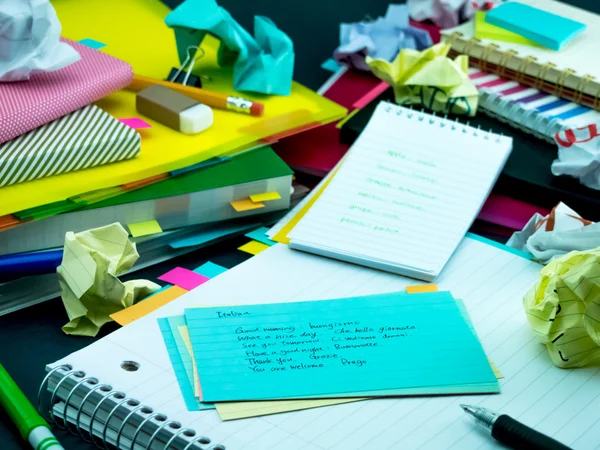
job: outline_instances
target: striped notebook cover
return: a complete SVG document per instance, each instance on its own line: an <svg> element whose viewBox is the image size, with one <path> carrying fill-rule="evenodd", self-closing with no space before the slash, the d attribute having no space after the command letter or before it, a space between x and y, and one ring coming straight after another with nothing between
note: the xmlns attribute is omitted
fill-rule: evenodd
<svg viewBox="0 0 600 450"><path fill-rule="evenodd" d="M133 78L133 70L130 65L114 57L82 44L61 38L62 41L72 46L80 54L80 60L57 71L34 74L29 81L0 83L0 143L7 141L94 102L129 85Z"/></svg>
<svg viewBox="0 0 600 450"><path fill-rule="evenodd" d="M600 121L600 113L592 109L554 96L533 88L502 78L497 75L487 73L475 68L469 68L469 76L479 91L480 95L479 106L484 112L491 116L538 137L554 143L553 137L556 133L569 128L576 128Z"/></svg>
<svg viewBox="0 0 600 450"><path fill-rule="evenodd" d="M122 123L95 105L89 105L33 130L0 145L0 187L110 163L133 158L140 153L141 137L135 130Z"/></svg>

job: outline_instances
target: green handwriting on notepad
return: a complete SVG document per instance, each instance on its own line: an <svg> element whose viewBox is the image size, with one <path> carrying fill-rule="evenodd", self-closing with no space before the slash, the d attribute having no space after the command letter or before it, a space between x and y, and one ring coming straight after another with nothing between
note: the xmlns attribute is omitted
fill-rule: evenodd
<svg viewBox="0 0 600 450"><path fill-rule="evenodd" d="M376 395L402 394L401 388L418 388L420 394L430 393L431 386L463 385L467 383L498 383L479 343L451 295L445 292L422 294L395 293L339 300L187 309L185 313L198 371L203 401L222 401L253 400L317 396L334 397L338 394L355 397L361 392Z"/></svg>
<svg viewBox="0 0 600 450"><path fill-rule="evenodd" d="M412 337L412 331L418 328L414 325L384 325L376 328L362 324L359 320L350 322L331 322L311 321L295 326L278 326L236 327L235 333L239 347L244 350L249 370L255 372L318 369L331 365L354 366L361 367L368 364L368 358L356 358L347 354L347 350L351 350L378 346L381 339L398 339ZM224 313L217 311L218 317L224 317Z"/></svg>
<svg viewBox="0 0 600 450"><path fill-rule="evenodd" d="M435 163L430 160L426 160L418 158L414 159L403 153L399 151L389 150L385 153L395 159L400 159L402 160L415 162L417 164L428 167L435 168L437 167Z"/></svg>
<svg viewBox="0 0 600 450"><path fill-rule="evenodd" d="M409 187L402 186L400 185L396 186L389 182L379 180L369 177L365 180L370 184L376 186L380 188L393 189L421 198L424 198L434 200L436 199L436 196L427 193L420 190Z"/></svg>
<svg viewBox="0 0 600 450"><path fill-rule="evenodd" d="M412 171L407 171L401 170L397 168L387 166L380 163L376 166L377 170L403 177L410 177L414 179L426 182L430 184L437 184L437 181L431 176L416 172Z"/></svg>
<svg viewBox="0 0 600 450"><path fill-rule="evenodd" d="M340 220L341 223L352 225L364 228L368 228L372 230L372 231L390 234L399 234L399 229L391 227L384 226L367 223L363 221L350 218L346 217L342 217ZM390 219L399 220L400 218L399 216L392 213L382 213L381 215Z"/></svg>

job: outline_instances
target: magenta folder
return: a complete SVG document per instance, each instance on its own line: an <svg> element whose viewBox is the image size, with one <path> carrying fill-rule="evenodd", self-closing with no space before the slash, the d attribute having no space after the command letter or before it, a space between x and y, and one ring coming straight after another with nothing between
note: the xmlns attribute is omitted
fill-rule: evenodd
<svg viewBox="0 0 600 450"><path fill-rule="evenodd" d="M80 60L58 71L33 75L30 80L24 81L0 83L0 143L7 141L85 106L129 85L133 78L133 71L130 65L116 58L84 45L65 39L60 39L73 47L80 55Z"/></svg>

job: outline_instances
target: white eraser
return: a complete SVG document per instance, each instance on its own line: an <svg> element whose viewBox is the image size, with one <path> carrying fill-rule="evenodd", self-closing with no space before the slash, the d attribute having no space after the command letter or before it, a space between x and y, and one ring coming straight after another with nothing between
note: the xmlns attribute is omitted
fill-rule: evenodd
<svg viewBox="0 0 600 450"><path fill-rule="evenodd" d="M213 112L211 108L204 104L198 104L185 110L180 113L180 132L187 134L195 134L205 130L213 124Z"/></svg>

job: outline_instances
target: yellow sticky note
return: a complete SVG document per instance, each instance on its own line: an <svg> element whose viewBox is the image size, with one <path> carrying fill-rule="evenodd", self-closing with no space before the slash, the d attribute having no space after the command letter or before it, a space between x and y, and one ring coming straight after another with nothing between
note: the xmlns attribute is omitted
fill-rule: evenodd
<svg viewBox="0 0 600 450"><path fill-rule="evenodd" d="M281 197L278 192L274 191L272 192L266 192L266 193L250 195L250 197L251 201L256 203L257 202L269 201L281 199Z"/></svg>
<svg viewBox="0 0 600 450"><path fill-rule="evenodd" d="M292 400L235 402L215 403L215 407L222 421L224 421L275 414L306 409L335 405L365 400L365 398L348 398L344 399L328 399L306 400Z"/></svg>
<svg viewBox="0 0 600 450"><path fill-rule="evenodd" d="M438 288L436 284L425 284L423 285L419 285L407 286L406 288L406 292L410 294L415 293L437 292L438 292Z"/></svg>
<svg viewBox="0 0 600 450"><path fill-rule="evenodd" d="M272 240L284 244L289 244L290 242L288 235L298 223L306 214L326 189L337 173L342 164L340 162L324 180L321 185L310 200L288 221L271 239Z"/></svg>
<svg viewBox="0 0 600 450"><path fill-rule="evenodd" d="M345 124L355 115L361 110L357 108L356 108L339 121L336 125L336 128L341 129L343 126Z"/></svg>
<svg viewBox="0 0 600 450"><path fill-rule="evenodd" d="M183 325L178 327L178 331L183 341L187 351L191 359L193 372L194 387L194 396L199 398L200 394L200 385L199 376L190 336L189 331L187 325Z"/></svg>
<svg viewBox="0 0 600 450"><path fill-rule="evenodd" d="M150 221L142 222L141 223L129 224L128 227L132 236L135 237L139 237L158 233L162 233L162 230L159 224L155 219Z"/></svg>
<svg viewBox="0 0 600 450"><path fill-rule="evenodd" d="M494 364L492 360L488 357L488 361L493 372L497 379L499 379L504 378L498 367Z"/></svg>
<svg viewBox="0 0 600 450"><path fill-rule="evenodd" d="M254 240L249 242L238 248L238 250L240 250L253 255L256 255L269 248L271 247L267 245L260 242Z"/></svg>
<svg viewBox="0 0 600 450"><path fill-rule="evenodd" d="M173 286L152 296L145 300L111 315L110 316L114 321L123 326L124 326L152 312L175 299L188 292L188 291L178 286Z"/></svg>
<svg viewBox="0 0 600 450"><path fill-rule="evenodd" d="M475 12L475 37L482 39L488 39L531 46L538 47L542 47L542 46L520 35L486 22L485 19L486 12L482 11Z"/></svg>
<svg viewBox="0 0 600 450"><path fill-rule="evenodd" d="M235 201L230 202L230 204L237 212L241 212L255 209L262 208L265 206L264 204L259 202L255 202L248 198L246 199Z"/></svg>

